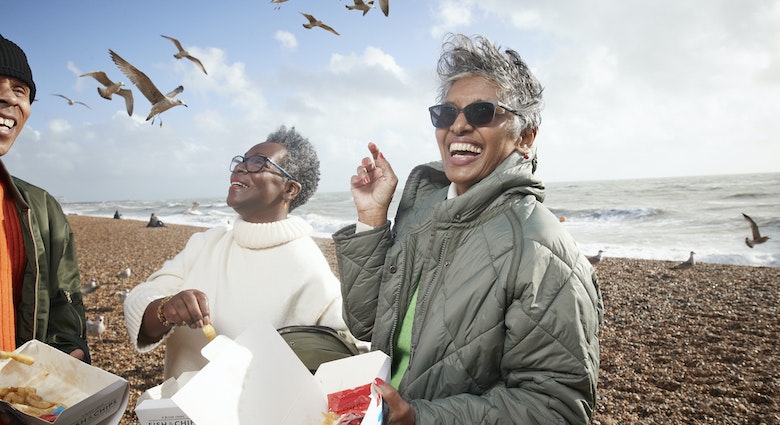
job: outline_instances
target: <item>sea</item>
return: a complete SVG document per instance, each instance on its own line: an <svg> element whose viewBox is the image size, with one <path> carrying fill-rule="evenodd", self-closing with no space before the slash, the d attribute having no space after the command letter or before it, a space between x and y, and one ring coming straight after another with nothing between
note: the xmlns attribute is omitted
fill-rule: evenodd
<svg viewBox="0 0 780 425"><path fill-rule="evenodd" d="M780 173L754 174L546 183L546 197L544 204L559 217L586 255L594 255L601 249L603 258L612 257L680 261L685 261L693 250L697 262L739 265L780 267ZM62 202L65 213L99 217L112 217L117 209L124 218L147 222L152 212L166 223L210 227L227 224L236 217L234 211L226 205L224 197L207 198L83 202ZM308 203L290 213L304 219L313 227L316 237L330 238L334 231L355 222L356 214L350 191L317 193ZM750 236L749 223L743 218L743 212L753 218L759 226L761 233L770 237L769 241L751 248L746 245L745 237ZM391 218L395 212L400 195L400 190L391 206Z"/></svg>

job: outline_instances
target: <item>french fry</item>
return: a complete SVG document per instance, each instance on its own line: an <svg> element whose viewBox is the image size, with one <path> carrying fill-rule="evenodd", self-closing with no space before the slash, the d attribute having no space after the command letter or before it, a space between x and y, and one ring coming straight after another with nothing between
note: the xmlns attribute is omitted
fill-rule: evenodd
<svg viewBox="0 0 780 425"><path fill-rule="evenodd" d="M202 329L203 333L209 341L211 341L215 338L216 338L217 334L214 328L211 324L207 324L202 327Z"/></svg>
<svg viewBox="0 0 780 425"><path fill-rule="evenodd" d="M37 416L49 413L59 404L45 400L38 395L36 387L6 387L0 389L0 400L11 404L18 410L30 415Z"/></svg>
<svg viewBox="0 0 780 425"><path fill-rule="evenodd" d="M35 360L32 356L12 352L4 351L0 351L0 359L4 359L9 358L14 360L28 365L32 365L35 361Z"/></svg>

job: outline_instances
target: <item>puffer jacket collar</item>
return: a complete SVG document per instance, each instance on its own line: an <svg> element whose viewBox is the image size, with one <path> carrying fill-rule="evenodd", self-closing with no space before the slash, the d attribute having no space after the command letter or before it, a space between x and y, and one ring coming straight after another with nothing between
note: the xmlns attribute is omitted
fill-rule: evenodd
<svg viewBox="0 0 780 425"><path fill-rule="evenodd" d="M532 173L533 161L525 158L515 151L490 174L467 191L468 196L461 196L439 203L433 215L434 221L443 223L466 222L476 219L489 205L501 204L505 201L520 196L533 195L539 202L543 202L545 195L545 185ZM434 193L443 192L445 197L450 182L445 175L442 162L437 161L417 166L410 174L398 212L413 209L421 203L430 203L432 199L441 200L443 195L434 196Z"/></svg>

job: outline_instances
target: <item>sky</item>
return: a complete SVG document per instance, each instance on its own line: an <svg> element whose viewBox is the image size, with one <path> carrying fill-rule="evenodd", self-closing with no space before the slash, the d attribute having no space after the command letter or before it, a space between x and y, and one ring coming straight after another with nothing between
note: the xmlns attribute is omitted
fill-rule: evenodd
<svg viewBox="0 0 780 425"><path fill-rule="evenodd" d="M378 144L400 178L399 189L414 165L440 159L427 109L438 98L436 65L445 33L483 34L500 47L517 50L544 86L545 107L536 141L539 154L539 177L548 182L561 182L768 172L780 172L780 0L739 2L731 0L588 0L440 0L390 1L389 17L376 7L365 14L345 8L352 0L290 0L275 5L268 0L183 0L112 2L93 0L6 0L1 34L26 50L38 92L29 119L12 150L1 159L13 174L44 188L64 202L183 199L217 197L227 195L230 159L262 141L280 126L294 127L315 145L321 162L320 193L345 191L371 140ZM164 94L183 84L184 92L177 96L187 104L166 111L153 123L145 120L151 105L111 61L109 48L149 76ZM128 117L122 97L106 100L97 95L98 82L81 74L100 70L134 90L135 114ZM161 34L177 38L189 52L203 61L208 76L186 59L174 59L175 46ZM305 29L303 13L310 13L341 33L337 36L319 28ZM60 99L55 92L88 104L91 109Z"/></svg>

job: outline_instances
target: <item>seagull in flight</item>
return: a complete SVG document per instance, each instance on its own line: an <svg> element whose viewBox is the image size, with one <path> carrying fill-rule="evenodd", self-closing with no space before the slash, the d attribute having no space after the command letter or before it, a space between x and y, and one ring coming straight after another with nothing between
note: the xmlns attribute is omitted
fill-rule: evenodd
<svg viewBox="0 0 780 425"><path fill-rule="evenodd" d="M671 268L671 269L678 270L687 269L692 267L695 265L694 256L695 252L691 250L688 260L685 261L672 267Z"/></svg>
<svg viewBox="0 0 780 425"><path fill-rule="evenodd" d="M341 35L331 27L325 24L320 20L317 19L312 15L300 12L304 16L309 20L309 24L303 24L303 27L310 29L316 26L320 27L336 35Z"/></svg>
<svg viewBox="0 0 780 425"><path fill-rule="evenodd" d="M760 244L765 242L770 238L767 236L761 236L758 226L752 218L746 214L742 213L743 217L750 223L750 227L752 235L752 239L748 237L745 238L745 243L749 248L753 248L755 244Z"/></svg>
<svg viewBox="0 0 780 425"><path fill-rule="evenodd" d="M93 109L90 107L86 103L79 101L77 101L73 100L66 96L61 94L54 94L52 95L58 96L64 99L68 102L69 105L80 104L90 109Z"/></svg>
<svg viewBox="0 0 780 425"><path fill-rule="evenodd" d="M173 42L176 47L179 51L173 56L178 59L186 58L193 62L207 75L206 69L205 68L199 59L193 56L183 48L180 42L176 39L165 35L160 35L163 37Z"/></svg>
<svg viewBox="0 0 780 425"><path fill-rule="evenodd" d="M380 7L385 16L389 16L389 0L379 0Z"/></svg>
<svg viewBox="0 0 780 425"><path fill-rule="evenodd" d="M277 3L275 4L282 3L287 1L289 0L271 0L271 3ZM278 5L273 8L276 10L280 9L280 7L282 6Z"/></svg>
<svg viewBox="0 0 780 425"><path fill-rule="evenodd" d="M80 77L91 76L105 87L97 87L97 90L101 97L102 97L111 101L113 93L121 96L125 99L126 107L129 116L132 116L134 101L132 91L122 87L124 83L120 82L114 82L110 79L108 77L106 73L102 71L95 71L80 75Z"/></svg>
<svg viewBox="0 0 780 425"><path fill-rule="evenodd" d="M113 51L109 49L110 56L119 69L130 79L151 103L152 107L146 121L152 120L152 125L154 121L153 117L157 116L171 108L180 105L187 106L182 100L174 97L184 90L181 85L172 91L164 95L160 91L153 83L148 76L129 63ZM162 120L160 116L160 126L162 126Z"/></svg>
<svg viewBox="0 0 780 425"><path fill-rule="evenodd" d="M372 0L365 2L362 0L353 0L355 5L346 5L345 7L349 10L363 10L363 17L372 8L374 4L374 0Z"/></svg>

